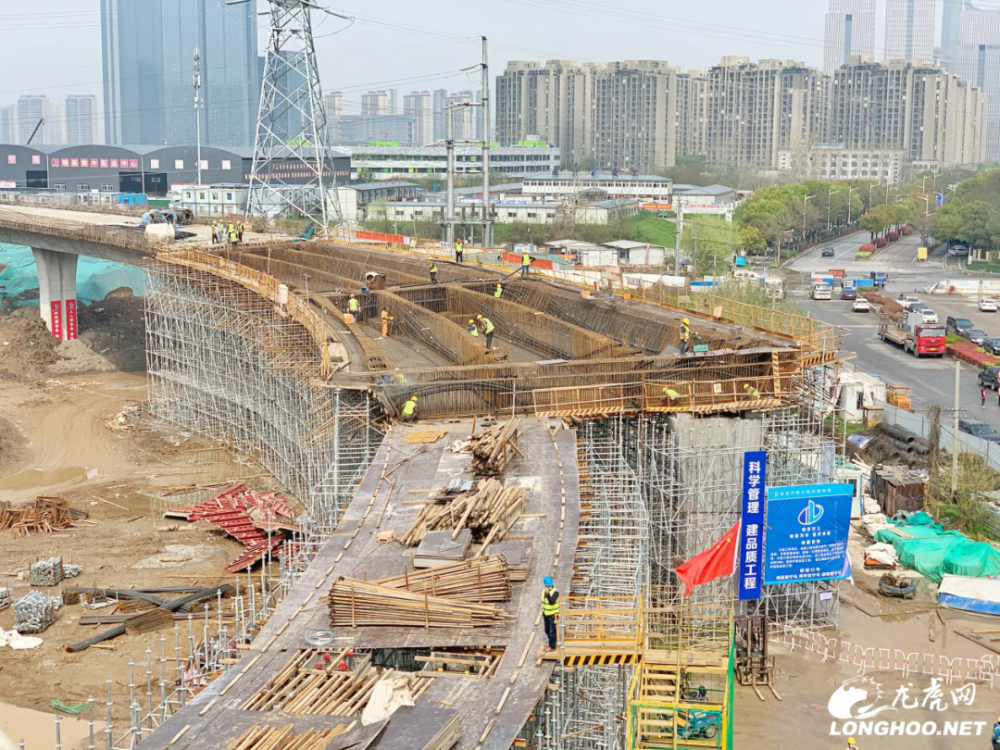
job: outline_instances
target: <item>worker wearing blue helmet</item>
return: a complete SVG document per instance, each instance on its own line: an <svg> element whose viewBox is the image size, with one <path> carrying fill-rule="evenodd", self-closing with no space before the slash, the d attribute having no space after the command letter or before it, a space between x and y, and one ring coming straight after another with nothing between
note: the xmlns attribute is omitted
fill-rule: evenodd
<svg viewBox="0 0 1000 750"><path fill-rule="evenodd" d="M555 619L560 610L559 593L551 576L547 575L543 578L544 587L541 600L542 612L547 643L545 651L551 652L556 650L557 642L557 635Z"/></svg>

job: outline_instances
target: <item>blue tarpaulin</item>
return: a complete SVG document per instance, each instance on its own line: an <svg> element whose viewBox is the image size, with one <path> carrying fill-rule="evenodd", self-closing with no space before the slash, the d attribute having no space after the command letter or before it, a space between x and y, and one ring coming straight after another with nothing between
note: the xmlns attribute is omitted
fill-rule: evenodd
<svg viewBox="0 0 1000 750"><path fill-rule="evenodd" d="M104 299L109 292L121 287L128 287L138 296L144 295L146 275L141 269L122 263L81 256L77 268L77 300L87 304ZM16 297L39 286L35 261L30 248L0 243L0 262L4 267L0 274L0 298ZM25 306L37 304L37 298L18 302Z"/></svg>

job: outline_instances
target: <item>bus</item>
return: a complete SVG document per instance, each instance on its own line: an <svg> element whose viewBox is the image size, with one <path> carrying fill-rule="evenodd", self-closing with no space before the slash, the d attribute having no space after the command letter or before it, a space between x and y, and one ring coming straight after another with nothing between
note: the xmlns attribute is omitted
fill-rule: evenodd
<svg viewBox="0 0 1000 750"><path fill-rule="evenodd" d="M832 289L831 285L823 283L813 284L810 290L810 297L815 300L832 300Z"/></svg>

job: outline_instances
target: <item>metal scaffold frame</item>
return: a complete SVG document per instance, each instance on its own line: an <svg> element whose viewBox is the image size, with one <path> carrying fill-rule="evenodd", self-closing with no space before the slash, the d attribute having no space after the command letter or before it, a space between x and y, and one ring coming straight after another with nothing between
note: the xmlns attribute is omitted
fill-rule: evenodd
<svg viewBox="0 0 1000 750"><path fill-rule="evenodd" d="M150 267L146 310L147 358L152 412L155 416L220 441L270 470L286 489L304 503L308 517L303 525L320 539L335 528L382 437L373 420L375 405L367 391L331 387L317 379L321 362L308 332L271 302L236 283L178 264L164 263Z"/></svg>

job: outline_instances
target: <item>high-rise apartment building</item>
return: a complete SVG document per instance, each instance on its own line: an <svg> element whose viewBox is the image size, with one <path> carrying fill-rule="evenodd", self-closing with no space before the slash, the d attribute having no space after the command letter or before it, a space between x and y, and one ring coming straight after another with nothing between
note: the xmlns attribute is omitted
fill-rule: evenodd
<svg viewBox="0 0 1000 750"><path fill-rule="evenodd" d="M403 114L413 117L414 123L413 143L418 146L427 145L434 141L434 122L433 99L432 94L426 90L405 95L403 99Z"/></svg>
<svg viewBox="0 0 1000 750"><path fill-rule="evenodd" d="M80 145L96 143L96 97L92 95L67 95L64 106L66 139L67 145Z"/></svg>
<svg viewBox="0 0 1000 750"><path fill-rule="evenodd" d="M65 143L64 115L62 107L49 101L46 95L21 95L16 102L16 143L26 145L30 139L32 145L57 145Z"/></svg>
<svg viewBox="0 0 1000 750"><path fill-rule="evenodd" d="M473 141L481 139L483 130L482 126L483 108L477 105L481 102L481 91L466 90L452 93L445 100L445 107L454 107L451 111L452 127L452 135L455 140L462 140Z"/></svg>
<svg viewBox="0 0 1000 750"><path fill-rule="evenodd" d="M764 60L754 63L739 57L727 57L709 71L708 88L707 161L715 166L740 166L769 171L777 167L779 149L806 149L821 140L825 124L826 105L830 80L818 71L800 63L786 60Z"/></svg>
<svg viewBox="0 0 1000 750"><path fill-rule="evenodd" d="M377 91L370 91L362 95L361 100L361 115L365 117L387 116L394 113L391 110L391 104L395 99L395 91L391 90L379 90Z"/></svg>
<svg viewBox="0 0 1000 750"><path fill-rule="evenodd" d="M829 0L828 12L825 18L824 43L824 73L830 75L853 56L872 58L874 54L875 22L875 0Z"/></svg>
<svg viewBox="0 0 1000 750"><path fill-rule="evenodd" d="M708 99L708 74L704 71L690 71L677 75L677 140L676 151L677 157L690 156L704 156L707 152L707 130L709 115L707 107Z"/></svg>
<svg viewBox="0 0 1000 750"><path fill-rule="evenodd" d="M0 106L0 143L9 144L17 143L17 124L16 107L13 105Z"/></svg>
<svg viewBox="0 0 1000 750"><path fill-rule="evenodd" d="M533 134L560 148L563 166L572 169L594 168L645 171L668 168L674 165L677 140L678 92L677 71L664 61L628 61L612 63L577 63L563 59L544 63L512 61L497 81L497 138L503 145L513 145Z"/></svg>
<svg viewBox="0 0 1000 750"><path fill-rule="evenodd" d="M884 59L888 61L899 60L921 64L930 64L934 62L935 31L936 25L936 7L935 0L887 0ZM946 5L953 1L946 0Z"/></svg>
<svg viewBox="0 0 1000 750"><path fill-rule="evenodd" d="M342 136L342 126L344 115L344 101L342 92L337 91L324 95L324 104L329 142L333 144L340 143Z"/></svg>
<svg viewBox="0 0 1000 750"><path fill-rule="evenodd" d="M946 0L943 4L941 37L940 46L940 57L942 65L951 72L958 72L961 56L962 21L962 14L966 9L974 10L972 3L967 0Z"/></svg>
<svg viewBox="0 0 1000 750"><path fill-rule="evenodd" d="M833 82L826 141L849 150L868 151L899 151L906 162L937 165L971 164L982 161L984 153L985 98L981 92L956 76L933 66L924 66L898 61L881 64L855 60L836 71Z"/></svg>
<svg viewBox="0 0 1000 750"><path fill-rule="evenodd" d="M433 141L443 141L446 137L446 123L444 109L448 94L447 89L436 89L432 95L433 121Z"/></svg>
<svg viewBox="0 0 1000 750"><path fill-rule="evenodd" d="M961 32L957 73L966 81L979 89L988 98L988 108L986 128L986 160L1000 161L1000 10L982 10L966 7L961 14Z"/></svg>
<svg viewBox="0 0 1000 750"><path fill-rule="evenodd" d="M260 72L258 68L256 10L254 2L231 5L211 0L101 0L105 138L111 145L138 145L189 144L195 141L194 93L192 86L194 49L200 50L202 75L202 143L229 147L250 145L253 141L260 94Z"/></svg>

